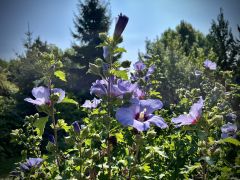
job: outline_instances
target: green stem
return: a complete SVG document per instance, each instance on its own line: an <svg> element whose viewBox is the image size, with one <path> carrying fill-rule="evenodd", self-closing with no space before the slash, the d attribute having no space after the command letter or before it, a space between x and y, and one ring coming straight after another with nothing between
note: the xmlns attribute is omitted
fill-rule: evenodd
<svg viewBox="0 0 240 180"><path fill-rule="evenodd" d="M131 179L135 172L136 166L138 162L139 151L140 147L140 143L139 143L141 139L141 135L139 134L137 134L136 137L135 142L136 140L136 146L135 157L133 165L130 171L129 172L129 179Z"/></svg>
<svg viewBox="0 0 240 180"><path fill-rule="evenodd" d="M55 151L56 155L55 153L56 157L57 165L59 168L60 162L59 164L58 151L58 142L57 129L55 117L54 110L54 104L52 104L51 107L51 111L52 115L51 113L52 118L54 133L55 145L56 153Z"/></svg>
<svg viewBox="0 0 240 180"><path fill-rule="evenodd" d="M82 162L83 164L82 157L82 144L80 141L79 146L79 150L81 162L80 167L80 179L82 179Z"/></svg>
<svg viewBox="0 0 240 180"><path fill-rule="evenodd" d="M108 132L108 136L107 134L108 142L107 148L108 160L108 174L109 180L111 179L111 158L110 145L111 145L110 142L110 123L109 121Z"/></svg>
<svg viewBox="0 0 240 180"><path fill-rule="evenodd" d="M51 103L51 114L53 126L54 133L55 145L55 153L58 169L60 164L59 162L58 155L58 141L57 132L56 121L54 111L55 110L54 107L54 103ZM50 97L51 95L51 80L49 77L49 88L48 86L50 93Z"/></svg>
<svg viewBox="0 0 240 180"><path fill-rule="evenodd" d="M111 123L111 119L110 119L112 112L111 114L112 109L111 98L112 100L111 95L111 87L112 85L110 80L111 76L110 74L108 81L108 96L107 100L108 106L108 110L109 122L106 123L108 123L107 134L107 147L108 163L108 176L109 180L111 179L111 159L110 144L111 146L110 139L110 135ZM110 59L109 68L111 71L112 65L112 49L110 49Z"/></svg>

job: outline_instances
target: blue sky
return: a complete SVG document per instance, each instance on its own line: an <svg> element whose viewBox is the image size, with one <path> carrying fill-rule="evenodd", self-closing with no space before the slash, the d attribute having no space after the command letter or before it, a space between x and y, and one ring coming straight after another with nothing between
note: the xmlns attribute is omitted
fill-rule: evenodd
<svg viewBox="0 0 240 180"><path fill-rule="evenodd" d="M112 34L115 22L115 17L121 12L129 17L129 22L123 35L124 41L122 45L126 48L128 52L124 54L123 59L126 59L136 61L138 52L144 52L145 44L145 40L148 39L152 40L159 36L168 28L174 28L182 19L190 23L197 29L207 35L212 19L215 19L219 13L220 6L224 9L225 18L229 20L234 33L237 34L237 24L240 24L240 0L110 0L110 6L112 17L112 25L109 33ZM71 36L70 30L73 29L73 14L77 12L76 3L77 5L78 0L1 0L0 5L0 58L9 59L15 57L15 53L24 53L23 47L24 33L26 32L28 22L34 37L39 35L43 41L45 40L49 43L55 44L63 50L70 47L73 40Z"/></svg>

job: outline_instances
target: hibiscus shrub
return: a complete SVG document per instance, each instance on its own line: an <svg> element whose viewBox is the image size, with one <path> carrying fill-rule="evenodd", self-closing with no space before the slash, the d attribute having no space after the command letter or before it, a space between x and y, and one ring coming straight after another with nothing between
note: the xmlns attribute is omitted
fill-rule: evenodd
<svg viewBox="0 0 240 180"><path fill-rule="evenodd" d="M88 72L99 76L99 80L93 83L89 93L96 97L92 100L86 100L80 108L76 101L67 97L64 90L54 87L50 80L55 76L65 81L64 74L57 65L55 60L50 61L49 70L41 86L33 88L32 92L33 98L26 98L25 101L36 106L39 113L26 117L23 129L12 130L12 140L20 145L22 149L22 161L18 163L16 169L11 172L11 176L23 179L215 179L237 179L240 175L239 168L240 162L239 137L237 123L237 117L231 107L232 94L230 80L231 76L225 76L224 72L220 72L214 61L206 60L200 69L195 71L197 86L191 89L183 87L177 89L175 93L179 101L166 107L162 101L161 93L157 90L161 82L156 80L158 65L154 63L154 57L145 61L141 60L133 65L134 71L129 74L130 62L126 61L121 63L115 58L127 50L118 46L122 41L122 34L128 22L128 18L120 13L112 38L103 33L99 34L104 42L100 45L104 50L103 59L97 58L94 64L90 64ZM74 104L77 110L87 115L83 119L74 121L71 125L65 122L58 110L63 103ZM43 146L43 139L47 139L48 144ZM51 129L46 132L46 128Z"/></svg>

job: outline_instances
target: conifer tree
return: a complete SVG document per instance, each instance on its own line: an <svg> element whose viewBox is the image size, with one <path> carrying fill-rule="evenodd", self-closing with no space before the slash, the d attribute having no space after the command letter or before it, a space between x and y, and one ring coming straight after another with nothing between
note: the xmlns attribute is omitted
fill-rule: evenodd
<svg viewBox="0 0 240 180"><path fill-rule="evenodd" d="M213 20L210 30L210 32L207 36L210 44L210 47L212 47L214 52L216 53L218 57L217 61L218 67L219 65L222 70L233 70L235 69L237 64L238 64L239 59L236 58L237 54L236 43L233 36L231 29L229 26L229 21L224 18L224 14L222 9L220 9L220 13L217 18L217 21Z"/></svg>
<svg viewBox="0 0 240 180"><path fill-rule="evenodd" d="M91 84L97 77L86 73L87 73L89 63L94 62L97 57L102 57L103 52L101 48L96 48L101 42L99 37L99 33L108 31L110 23L110 14L108 8L108 4L100 0L86 0L83 2L79 0L78 9L78 15L75 15L74 21L75 31L71 33L75 41L72 48L75 50L75 55L69 58L78 65L81 65L81 68L73 68L70 73L73 79L71 79L72 83L73 90L84 90L86 93L89 89ZM78 84L76 85L73 84Z"/></svg>

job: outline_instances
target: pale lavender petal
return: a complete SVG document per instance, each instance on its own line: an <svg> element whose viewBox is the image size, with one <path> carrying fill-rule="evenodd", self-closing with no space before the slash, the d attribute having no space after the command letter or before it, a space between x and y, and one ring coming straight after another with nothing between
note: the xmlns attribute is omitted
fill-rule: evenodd
<svg viewBox="0 0 240 180"><path fill-rule="evenodd" d="M221 137L222 139L227 138L230 136L226 133L221 133Z"/></svg>
<svg viewBox="0 0 240 180"><path fill-rule="evenodd" d="M39 98L35 100L34 100L31 98L25 98L24 100L28 102L33 104L37 105L41 106L39 105L44 105L45 103L45 99L41 98Z"/></svg>
<svg viewBox="0 0 240 180"><path fill-rule="evenodd" d="M33 88L32 90L32 94L36 99L41 98L45 99L45 102L49 101L50 93L49 89L45 87L41 86L39 87Z"/></svg>
<svg viewBox="0 0 240 180"><path fill-rule="evenodd" d="M149 120L146 121L149 122L161 128L162 129L169 127L168 126L165 122L162 117L156 116L151 117Z"/></svg>
<svg viewBox="0 0 240 180"><path fill-rule="evenodd" d="M174 123L176 127L178 127L184 125L189 125L193 123L195 119L195 118L188 114L185 114L181 115L175 118L172 118L172 123Z"/></svg>
<svg viewBox="0 0 240 180"><path fill-rule="evenodd" d="M161 109L163 105L163 104L160 100L156 99L149 99L147 100L140 100L140 111L142 111L146 109L146 114L150 114L156 110Z"/></svg>
<svg viewBox="0 0 240 180"><path fill-rule="evenodd" d="M120 79L117 81L118 88L124 93L130 92L129 93L133 91L137 88L137 84L135 84L137 83L133 84L129 81L124 81Z"/></svg>
<svg viewBox="0 0 240 180"><path fill-rule="evenodd" d="M204 61L204 65L205 67L210 69L211 70L216 70L216 63L211 61L207 59L207 60Z"/></svg>
<svg viewBox="0 0 240 180"><path fill-rule="evenodd" d="M155 65L151 65L153 66L150 66L147 72L146 76L148 76L152 75L155 70L156 66L155 68Z"/></svg>
<svg viewBox="0 0 240 180"><path fill-rule="evenodd" d="M148 122L142 122L135 120L134 119L132 126L133 127L137 129L139 131L145 131L149 129L150 127L150 123Z"/></svg>
<svg viewBox="0 0 240 180"><path fill-rule="evenodd" d="M231 123L228 123L226 124L221 127L221 131L224 133L235 133L237 130L237 126L236 125Z"/></svg>
<svg viewBox="0 0 240 180"><path fill-rule="evenodd" d="M107 94L107 91L106 86L107 82L103 80L96 80L95 84L94 82L92 86L91 85L90 94L94 94L93 93L99 97L101 97Z"/></svg>
<svg viewBox="0 0 240 180"><path fill-rule="evenodd" d="M123 92L119 89L117 85L113 85L111 86L111 90L110 94L115 97L121 97L123 94Z"/></svg>
<svg viewBox="0 0 240 180"><path fill-rule="evenodd" d="M144 99L145 95L146 95L145 92L138 88L136 89L135 89L133 94L134 96L135 97L139 99Z"/></svg>
<svg viewBox="0 0 240 180"><path fill-rule="evenodd" d="M92 104L90 100L85 100L84 104L80 107L88 108L92 108Z"/></svg>
<svg viewBox="0 0 240 180"><path fill-rule="evenodd" d="M137 113L139 109L138 106L134 105L129 106L131 107L122 107L117 110L116 114L116 118L121 124L125 126L129 125L133 125L135 116Z"/></svg>
<svg viewBox="0 0 240 180"><path fill-rule="evenodd" d="M204 101L200 95L200 98L198 102L193 104L190 110L189 114L195 118L200 117L201 113L202 113L202 109L204 104Z"/></svg>
<svg viewBox="0 0 240 180"><path fill-rule="evenodd" d="M91 104L92 108L96 108L98 105L102 100L103 99L98 99L94 98L92 101L92 106Z"/></svg>
<svg viewBox="0 0 240 180"><path fill-rule="evenodd" d="M141 61L137 61L139 62L136 62L133 66L136 71L141 71L145 69L146 67L146 65Z"/></svg>
<svg viewBox="0 0 240 180"><path fill-rule="evenodd" d="M58 103L62 102L62 101L65 97L65 91L59 88L55 88L51 90L53 91L52 92L55 94L58 93L59 94L59 98L57 102Z"/></svg>

